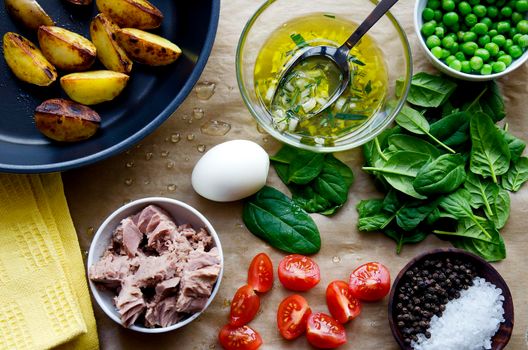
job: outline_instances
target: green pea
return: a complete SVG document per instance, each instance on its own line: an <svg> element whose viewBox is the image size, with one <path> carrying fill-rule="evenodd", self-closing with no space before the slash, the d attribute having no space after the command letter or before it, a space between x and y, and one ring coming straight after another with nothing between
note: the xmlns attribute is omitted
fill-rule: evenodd
<svg viewBox="0 0 528 350"><path fill-rule="evenodd" d="M438 10L434 10L434 20L438 21L436 22L440 22L442 21L443 15L442 11Z"/></svg>
<svg viewBox="0 0 528 350"><path fill-rule="evenodd" d="M523 52L523 51L519 45L512 45L508 50L509 55L513 57L512 58L516 59L522 56Z"/></svg>
<svg viewBox="0 0 528 350"><path fill-rule="evenodd" d="M517 0L515 4L515 9L520 12L527 12L528 10L528 1L526 0Z"/></svg>
<svg viewBox="0 0 528 350"><path fill-rule="evenodd" d="M463 42L463 38L465 33L464 31L459 31L455 34L457 35L457 39L459 42Z"/></svg>
<svg viewBox="0 0 528 350"><path fill-rule="evenodd" d="M451 51L452 54L456 54L458 51L458 44L456 41L451 48L448 50Z"/></svg>
<svg viewBox="0 0 528 350"><path fill-rule="evenodd" d="M481 57L475 56L470 59L470 64L472 69L476 71L479 71L482 67L484 63Z"/></svg>
<svg viewBox="0 0 528 350"><path fill-rule="evenodd" d="M523 48L523 49L528 47L528 35L526 34L522 35L521 36L517 42L520 47Z"/></svg>
<svg viewBox="0 0 528 350"><path fill-rule="evenodd" d="M461 71L464 73L471 73L471 69L470 62L466 60L461 62Z"/></svg>
<svg viewBox="0 0 528 350"><path fill-rule="evenodd" d="M423 12L422 13L422 17L424 21L429 21L433 19L434 17L434 10L430 8L424 8Z"/></svg>
<svg viewBox="0 0 528 350"><path fill-rule="evenodd" d="M484 23L476 23L471 30L471 32L475 33L477 35L482 35L486 34L488 30L488 26Z"/></svg>
<svg viewBox="0 0 528 350"><path fill-rule="evenodd" d="M517 23L516 28L517 29L519 33L524 34L528 34L528 20L523 19Z"/></svg>
<svg viewBox="0 0 528 350"><path fill-rule="evenodd" d="M441 2L438 0L429 0L427 3L426 7L427 7L434 10L439 9L441 5Z"/></svg>
<svg viewBox="0 0 528 350"><path fill-rule="evenodd" d="M492 19L497 17L499 13L499 11L497 7L493 6L489 6L487 10L487 16Z"/></svg>
<svg viewBox="0 0 528 350"><path fill-rule="evenodd" d="M512 37L512 41L513 39L514 44L518 44L518 42L520 38L521 36L522 38L522 34L518 33L514 34Z"/></svg>
<svg viewBox="0 0 528 350"><path fill-rule="evenodd" d="M496 44L492 42L489 43L484 46L484 47L489 53L493 57L498 55L499 51L499 46Z"/></svg>
<svg viewBox="0 0 528 350"><path fill-rule="evenodd" d="M443 51L441 47L437 46L431 49L431 54L432 52L433 56L441 60Z"/></svg>
<svg viewBox="0 0 528 350"><path fill-rule="evenodd" d="M480 23L482 23L486 25L488 29L493 25L493 21L488 17L485 17L480 20Z"/></svg>
<svg viewBox="0 0 528 350"><path fill-rule="evenodd" d="M514 37L517 33L518 35L518 32L516 28L514 27L512 27L509 31L508 35L513 38L513 35Z"/></svg>
<svg viewBox="0 0 528 350"><path fill-rule="evenodd" d="M478 21L478 19L476 15L472 13L470 14L468 14L465 18L465 23L469 26L471 27L475 25Z"/></svg>
<svg viewBox="0 0 528 350"><path fill-rule="evenodd" d="M513 40L511 39L506 39L506 41L504 45L504 49L507 51L508 51L510 47L514 45Z"/></svg>
<svg viewBox="0 0 528 350"><path fill-rule="evenodd" d="M478 4L480 5L475 5L472 10L473 13L478 17L485 17L487 13L487 8L483 5L482 5Z"/></svg>
<svg viewBox="0 0 528 350"><path fill-rule="evenodd" d="M447 12L447 13L443 15L443 19L442 20L445 25L449 27L454 25L454 24L458 23L459 19L459 17L457 13L455 12Z"/></svg>
<svg viewBox="0 0 528 350"><path fill-rule="evenodd" d="M453 55L448 56L445 60L445 62L448 66L452 61L457 60L455 56Z"/></svg>
<svg viewBox="0 0 528 350"><path fill-rule="evenodd" d="M464 1L463 1L458 4L458 9L460 14L464 16L465 16L470 13L471 13L472 9L468 2Z"/></svg>
<svg viewBox="0 0 528 350"><path fill-rule="evenodd" d="M506 39L504 35L500 34L496 35L497 36L492 37L492 42L496 44L500 47L504 46L506 41Z"/></svg>
<svg viewBox="0 0 528 350"><path fill-rule="evenodd" d="M493 37L497 35L498 33L496 29L491 29L493 30L489 30L488 35L491 37Z"/></svg>
<svg viewBox="0 0 528 350"><path fill-rule="evenodd" d="M511 7L507 6L506 6L502 8L500 12L502 16L506 17L510 17L512 15L513 11Z"/></svg>
<svg viewBox="0 0 528 350"><path fill-rule="evenodd" d="M482 58L483 61L485 61L489 60L490 56L490 54L487 49L482 48L480 48L476 50L474 55L478 57Z"/></svg>
<svg viewBox="0 0 528 350"><path fill-rule="evenodd" d="M470 56L474 55L475 51L478 49L478 45L474 42L466 42L461 45L461 50L465 55Z"/></svg>
<svg viewBox="0 0 528 350"><path fill-rule="evenodd" d="M491 39L489 35L484 35L480 37L477 42L479 46L484 47L486 44L491 42Z"/></svg>
<svg viewBox="0 0 528 350"><path fill-rule="evenodd" d="M497 55L499 57L506 55L506 52L502 50L500 50Z"/></svg>
<svg viewBox="0 0 528 350"><path fill-rule="evenodd" d="M454 54L454 55L456 59L462 61L466 60L466 58L463 52L459 51Z"/></svg>
<svg viewBox="0 0 528 350"><path fill-rule="evenodd" d="M441 40L441 44L443 47L447 49L451 49L451 48L455 42L455 38L454 40L451 36L446 36L442 39Z"/></svg>
<svg viewBox="0 0 528 350"><path fill-rule="evenodd" d="M442 56L441 58L445 60L445 59L451 55L451 52L450 51L446 49L442 49Z"/></svg>
<svg viewBox="0 0 528 350"><path fill-rule="evenodd" d="M507 67L512 64L513 58L509 55L506 54L501 56L496 60L505 63L505 64Z"/></svg>
<svg viewBox="0 0 528 350"><path fill-rule="evenodd" d="M446 11L452 11L454 10L456 6L454 1L452 0L443 0L442 3L442 8Z"/></svg>
<svg viewBox="0 0 528 350"><path fill-rule="evenodd" d="M512 22L515 24L516 24L523 19L524 19L524 16L518 12L513 12L511 18Z"/></svg>
<svg viewBox="0 0 528 350"><path fill-rule="evenodd" d="M481 75L488 75L492 73L492 66L489 64L484 64L481 69L480 72Z"/></svg>
<svg viewBox="0 0 528 350"><path fill-rule="evenodd" d="M463 38L463 42L477 41L476 40L478 35L473 32L469 31L470 32L465 32Z"/></svg>
<svg viewBox="0 0 528 350"><path fill-rule="evenodd" d="M511 26L509 22L505 21L501 21L497 23L497 31L502 34L509 32L509 31L511 28Z"/></svg>
<svg viewBox="0 0 528 350"><path fill-rule="evenodd" d="M434 34L436 27L436 25L431 22L428 22L424 23L421 29L421 33L426 37L428 37Z"/></svg>
<svg viewBox="0 0 528 350"><path fill-rule="evenodd" d="M492 63L492 67L493 73L498 73L502 72L506 69L506 65L504 62L498 61Z"/></svg>
<svg viewBox="0 0 528 350"><path fill-rule="evenodd" d="M462 67L462 65L460 61L455 59L450 63L448 64L450 68L451 68L457 71L461 71Z"/></svg>
<svg viewBox="0 0 528 350"><path fill-rule="evenodd" d="M434 35L438 36L441 40L444 37L445 33L445 31L443 27L439 27L439 26L435 28L435 32Z"/></svg>

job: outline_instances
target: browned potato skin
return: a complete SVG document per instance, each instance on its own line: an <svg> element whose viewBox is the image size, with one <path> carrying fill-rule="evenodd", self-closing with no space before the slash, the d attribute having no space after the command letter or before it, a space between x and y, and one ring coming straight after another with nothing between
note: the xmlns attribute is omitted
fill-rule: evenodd
<svg viewBox="0 0 528 350"><path fill-rule="evenodd" d="M104 14L100 13L91 21L90 28L90 35L93 42L97 49L97 55L102 64L108 69L114 71L126 74L130 73L134 64L127 55L123 48L120 47L116 40L116 35L120 28Z"/></svg>
<svg viewBox="0 0 528 350"><path fill-rule="evenodd" d="M69 100L61 99L51 99L45 101L35 109L35 123L39 131L49 138L61 142L72 142L84 140L90 138L96 133L100 126L100 117L95 111L88 107Z"/></svg>
<svg viewBox="0 0 528 350"><path fill-rule="evenodd" d="M129 56L137 62L153 66L161 66L170 64L177 60L181 54L181 50L173 43L166 39L156 35L133 28L124 28L118 31L117 36L118 41L121 47L126 51Z"/></svg>
<svg viewBox="0 0 528 350"><path fill-rule="evenodd" d="M30 41L17 33L7 32L3 38L3 47L4 57L8 65L17 78L28 83L40 86L48 86L54 82L57 78L57 72L54 66L45 58L40 50Z"/></svg>
<svg viewBox="0 0 528 350"><path fill-rule="evenodd" d="M42 8L37 1L33 0L4 0L6 9L11 16L16 20L21 23L25 26L31 29L36 30L42 25L46 25L50 26L55 24L51 18Z"/></svg>
<svg viewBox="0 0 528 350"><path fill-rule="evenodd" d="M92 2L92 0L65 0L68 2L75 5L90 5Z"/></svg>
<svg viewBox="0 0 528 350"><path fill-rule="evenodd" d="M121 27L128 27L142 29L153 29L158 27L161 25L163 18L162 12L156 7L146 0L96 0L96 4L99 11L109 16L115 23Z"/></svg>
<svg viewBox="0 0 528 350"><path fill-rule="evenodd" d="M39 44L44 55L47 59L59 69L67 71L84 71L91 67L96 58L96 47L87 39L78 34L59 27L51 26L41 26L38 30L38 36Z"/></svg>

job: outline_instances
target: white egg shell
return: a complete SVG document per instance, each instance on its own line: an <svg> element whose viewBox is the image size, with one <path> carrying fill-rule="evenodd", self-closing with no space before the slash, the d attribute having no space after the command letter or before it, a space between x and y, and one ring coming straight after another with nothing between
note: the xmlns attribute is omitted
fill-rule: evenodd
<svg viewBox="0 0 528 350"><path fill-rule="evenodd" d="M259 145L253 142L246 140L233 140L218 145L212 148L198 161L193 170L192 175L192 185L195 191L202 196L208 199L219 202L227 202L239 200L249 196L257 192L265 185L269 169L269 157L265 150Z"/></svg>

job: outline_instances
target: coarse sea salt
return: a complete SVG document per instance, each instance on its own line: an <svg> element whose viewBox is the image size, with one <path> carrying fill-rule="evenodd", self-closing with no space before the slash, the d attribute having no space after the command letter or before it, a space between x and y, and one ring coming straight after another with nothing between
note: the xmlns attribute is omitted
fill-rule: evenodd
<svg viewBox="0 0 528 350"><path fill-rule="evenodd" d="M418 334L418 340L410 345L416 350L474 350L491 349L491 339L495 334L504 320L504 312L503 305L504 297L501 290L491 283L477 276L473 281L473 285L466 290L461 291L459 298L448 302L441 317L433 316L428 330L431 336L428 340L424 334Z"/></svg>

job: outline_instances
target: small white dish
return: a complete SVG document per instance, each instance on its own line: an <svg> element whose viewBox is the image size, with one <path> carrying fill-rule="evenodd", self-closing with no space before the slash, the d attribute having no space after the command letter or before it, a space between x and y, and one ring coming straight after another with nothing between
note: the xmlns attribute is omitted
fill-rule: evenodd
<svg viewBox="0 0 528 350"><path fill-rule="evenodd" d="M218 249L221 262L221 268L218 279L206 304L203 310L188 317L175 324L168 327L156 328L149 328L137 325L133 325L127 328L135 331L145 333L163 333L178 329L190 323L202 314L208 307L216 295L220 286L223 274L224 264L223 252L220 240L216 232L208 220L199 212L194 208L180 201L173 199L161 197L150 197L148 198L138 199L119 208L108 217L98 229L92 241L89 252L87 262L87 269L100 259L108 247L114 230L118 225L121 220L140 211L147 206L151 204L156 205L168 212L178 224L190 223L196 229L205 227L212 237L215 245ZM103 311L115 322L122 325L119 315L113 303L114 292L97 287L95 283L88 279L89 285L94 298Z"/></svg>
<svg viewBox="0 0 528 350"><path fill-rule="evenodd" d="M422 13L427 4L427 0L415 0L414 17L414 26L416 34L418 37L420 45L426 54L429 61L440 71L452 77L457 78L462 80L478 82L479 81L489 81L501 77L510 73L524 64L528 59L528 50L520 57L514 60L511 65L506 68L503 72L486 75L469 74L454 70L434 56L426 45L425 41L421 33L421 29L423 22Z"/></svg>

